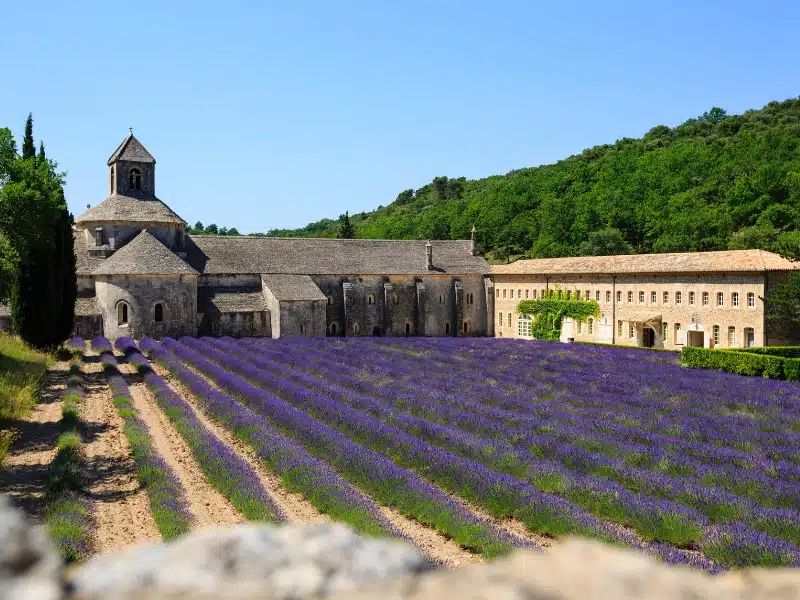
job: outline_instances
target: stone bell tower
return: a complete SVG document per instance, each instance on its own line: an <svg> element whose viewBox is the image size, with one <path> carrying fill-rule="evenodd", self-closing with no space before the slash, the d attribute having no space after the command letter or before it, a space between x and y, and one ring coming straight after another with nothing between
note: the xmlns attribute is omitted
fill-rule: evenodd
<svg viewBox="0 0 800 600"><path fill-rule="evenodd" d="M111 156L108 161L109 171L109 183L110 195L119 195L142 199L155 199L155 160L145 147L141 144L131 131Z"/></svg>

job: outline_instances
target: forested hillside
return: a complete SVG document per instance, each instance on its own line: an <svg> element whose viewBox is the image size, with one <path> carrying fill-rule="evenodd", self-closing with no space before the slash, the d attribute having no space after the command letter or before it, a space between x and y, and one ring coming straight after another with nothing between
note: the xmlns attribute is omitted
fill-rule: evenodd
<svg viewBox="0 0 800 600"><path fill-rule="evenodd" d="M640 139L622 139L613 144L598 146L551 165L523 169L479 180L438 178L418 189L402 191L393 202L372 212L350 215L358 238L468 238L473 221L479 228L483 248L495 259L505 260L514 256L548 257L625 252L665 252L757 247L768 249L799 248L800 236L800 99L789 99L738 115L729 115L717 107L674 128L658 125ZM272 230L268 235L337 236L341 221L324 219L298 230Z"/></svg>

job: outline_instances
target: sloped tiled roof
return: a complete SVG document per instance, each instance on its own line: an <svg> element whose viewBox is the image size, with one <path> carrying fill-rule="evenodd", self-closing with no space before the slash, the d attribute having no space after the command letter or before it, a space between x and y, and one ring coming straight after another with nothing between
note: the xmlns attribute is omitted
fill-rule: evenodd
<svg viewBox="0 0 800 600"><path fill-rule="evenodd" d="M224 313L249 312L268 311L264 295L260 289L250 288L218 288L202 286L198 288L198 294L199 312Z"/></svg>
<svg viewBox="0 0 800 600"><path fill-rule="evenodd" d="M108 160L107 164L110 165L117 160L123 160L139 162L156 163L153 157L149 152L131 132L117 148Z"/></svg>
<svg viewBox="0 0 800 600"><path fill-rule="evenodd" d="M389 275L462 274L483 274L489 272L489 266L482 257L470 255L470 241L433 241L433 271L426 270L425 240L361 240L314 238L276 238L237 236L190 236L187 242L187 261L199 272L209 274L236 273L332 275L381 274Z"/></svg>
<svg viewBox="0 0 800 600"><path fill-rule="evenodd" d="M101 314L95 297L77 297L75 307L74 314L80 316L91 316Z"/></svg>
<svg viewBox="0 0 800 600"><path fill-rule="evenodd" d="M771 252L755 250L741 250L633 255L570 257L564 258L519 260L509 264L491 266L491 274L534 274L549 275L572 274L614 274L669 273L749 272L779 271L800 269L800 262L791 261Z"/></svg>
<svg viewBox="0 0 800 600"><path fill-rule="evenodd" d="M192 274L197 275L196 271L144 229L130 242L118 250L108 258L102 261L94 268L93 273L97 275L120 275L129 274L152 275L171 275Z"/></svg>
<svg viewBox="0 0 800 600"><path fill-rule="evenodd" d="M296 300L327 300L326 295L319 289L310 276L306 275L282 274L267 274L262 276L262 281L264 286L269 288L273 295L279 300L293 301Z"/></svg>
<svg viewBox="0 0 800 600"><path fill-rule="evenodd" d="M79 276L87 276L92 274L94 268L104 261L102 259L89 256L84 230L73 230L74 250L76 257L76 274Z"/></svg>
<svg viewBox="0 0 800 600"><path fill-rule="evenodd" d="M79 224L92 222L115 221L157 224L161 223L186 224L186 222L163 202L157 198L141 199L122 195L114 194L96 206L88 209L74 221Z"/></svg>

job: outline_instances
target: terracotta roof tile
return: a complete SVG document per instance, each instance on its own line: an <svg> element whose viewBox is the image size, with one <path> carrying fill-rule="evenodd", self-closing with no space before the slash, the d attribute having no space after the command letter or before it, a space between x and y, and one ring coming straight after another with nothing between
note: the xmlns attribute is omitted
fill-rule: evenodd
<svg viewBox="0 0 800 600"><path fill-rule="evenodd" d="M793 270L800 269L800 262L790 261L776 254L761 250L731 250L702 252L604 256L591 256L545 259L519 260L509 264L491 266L491 273L496 275L507 274L539 274L543 275L580 274L617 274L715 272L755 272Z"/></svg>

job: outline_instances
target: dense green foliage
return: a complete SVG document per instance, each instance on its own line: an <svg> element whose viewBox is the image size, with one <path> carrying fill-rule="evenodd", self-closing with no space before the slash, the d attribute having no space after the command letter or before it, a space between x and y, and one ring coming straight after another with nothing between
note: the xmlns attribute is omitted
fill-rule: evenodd
<svg viewBox="0 0 800 600"><path fill-rule="evenodd" d="M505 259L511 256L552 257L589 254L664 252L756 247L775 250L784 247L800 248L800 99L789 99L735 116L717 108L675 127L655 126L640 139L620 139L617 143L598 146L553 164L523 169L479 180L438 178L416 190L403 190L390 205L351 216L357 237L399 239L469 239L471 225L476 222L482 246L490 258ZM316 236L336 237L339 229L338 220L324 219L298 230L270 230L269 235Z"/></svg>
<svg viewBox="0 0 800 600"><path fill-rule="evenodd" d="M236 236L240 235L237 229L233 227L229 229L226 227L219 227L213 223L204 227L201 221L197 221L194 226L189 226L187 229L187 233L191 235L209 235L232 236Z"/></svg>
<svg viewBox="0 0 800 600"><path fill-rule="evenodd" d="M353 239L356 237L354 228L349 218L349 214L347 211L340 219L340 227L338 237L341 239Z"/></svg>
<svg viewBox="0 0 800 600"><path fill-rule="evenodd" d="M800 358L800 346L768 346L764 347L753 347L737 349L736 352L746 352L764 355L778 356L785 358Z"/></svg>
<svg viewBox="0 0 800 600"><path fill-rule="evenodd" d="M719 350L695 347L684 347L681 352L681 360L684 365L691 367L696 367L718 369L743 375L759 375L767 378L800 381L800 358L787 357L781 356L778 352L769 354L768 349L759 353L753 349Z"/></svg>
<svg viewBox="0 0 800 600"><path fill-rule="evenodd" d="M599 304L594 300L584 301L570 297L563 297L561 291L549 290L549 296L535 300L523 300L517 304L517 314L534 316L531 333L535 339L556 341L560 339L563 318L568 317L580 322L584 322L590 317L600 317Z"/></svg>
<svg viewBox="0 0 800 600"><path fill-rule="evenodd" d="M68 337L72 329L77 288L72 230L73 219L67 208L63 190L64 175L58 172L56 163L46 158L43 143L37 157L33 139L32 120L30 115L26 124L22 156L17 153L15 142L9 129L0 129L0 251L0 301L10 300L13 328L25 341L38 348L54 348Z"/></svg>

